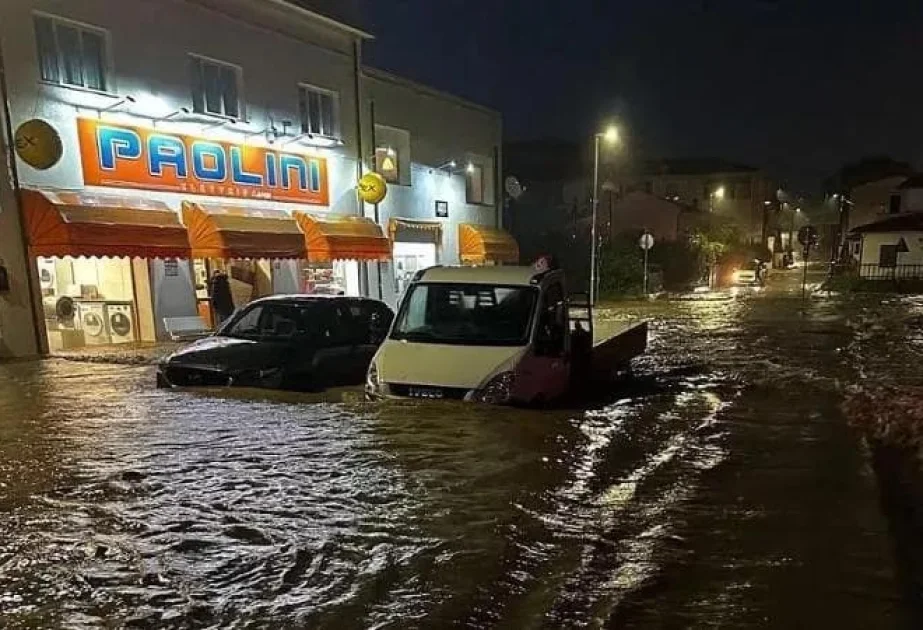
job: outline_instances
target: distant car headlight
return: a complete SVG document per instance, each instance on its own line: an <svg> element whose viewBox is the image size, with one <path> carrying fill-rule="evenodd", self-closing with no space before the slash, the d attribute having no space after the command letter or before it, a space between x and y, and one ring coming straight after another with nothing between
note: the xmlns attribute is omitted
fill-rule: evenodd
<svg viewBox="0 0 923 630"><path fill-rule="evenodd" d="M379 395L381 392L381 384L376 363L372 362L369 367L366 379L366 393L370 395Z"/></svg>
<svg viewBox="0 0 923 630"><path fill-rule="evenodd" d="M510 402L512 398L513 389L515 384L515 373L512 371L506 371L495 376L487 382L487 384L475 391L471 397L470 401L490 404L506 404Z"/></svg>

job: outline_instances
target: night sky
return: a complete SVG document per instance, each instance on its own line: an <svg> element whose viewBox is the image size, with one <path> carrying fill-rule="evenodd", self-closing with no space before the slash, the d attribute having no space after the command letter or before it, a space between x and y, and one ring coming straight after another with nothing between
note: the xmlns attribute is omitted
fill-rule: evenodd
<svg viewBox="0 0 923 630"><path fill-rule="evenodd" d="M606 119L617 118L628 137L631 156L658 157L716 156L763 167L790 186L809 189L844 162L868 154L886 154L923 166L923 2L795 0L359 0L365 25L377 38L365 48L367 62L498 109L504 116L506 140L552 137L576 140L589 137Z"/></svg>

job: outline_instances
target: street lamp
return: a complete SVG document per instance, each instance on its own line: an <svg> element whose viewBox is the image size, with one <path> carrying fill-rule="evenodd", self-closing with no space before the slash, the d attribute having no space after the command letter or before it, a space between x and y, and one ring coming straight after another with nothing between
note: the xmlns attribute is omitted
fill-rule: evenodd
<svg viewBox="0 0 923 630"><path fill-rule="evenodd" d="M597 248L597 218L599 190L599 170L600 140L604 139L609 145L616 145L620 139L618 128L610 125L604 132L596 133L594 139L594 169L592 215L591 234L591 247L589 301L591 305L595 305L596 297L596 278L597 272L596 268Z"/></svg>
<svg viewBox="0 0 923 630"><path fill-rule="evenodd" d="M725 188L723 185L719 185L709 196L709 212L713 212L715 208L715 202L718 201L723 200L725 196Z"/></svg>

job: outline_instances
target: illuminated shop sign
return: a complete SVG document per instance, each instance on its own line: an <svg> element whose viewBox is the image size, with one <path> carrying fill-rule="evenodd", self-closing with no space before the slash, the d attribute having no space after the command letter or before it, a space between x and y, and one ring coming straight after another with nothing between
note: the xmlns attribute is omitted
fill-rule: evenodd
<svg viewBox="0 0 923 630"><path fill-rule="evenodd" d="M91 185L294 202L316 205L329 205L329 196L326 159L222 141L216 141L90 119L78 119L78 131L84 184Z"/></svg>

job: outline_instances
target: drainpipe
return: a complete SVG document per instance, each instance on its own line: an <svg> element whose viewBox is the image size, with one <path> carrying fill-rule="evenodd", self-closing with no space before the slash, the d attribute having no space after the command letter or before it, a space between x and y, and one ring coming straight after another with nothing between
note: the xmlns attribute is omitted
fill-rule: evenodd
<svg viewBox="0 0 923 630"><path fill-rule="evenodd" d="M503 229L503 212L502 167L500 163L501 154L499 145L495 145L493 153L495 175L494 192L494 200L496 219L496 226Z"/></svg>
<svg viewBox="0 0 923 630"><path fill-rule="evenodd" d="M2 43L0 43L0 92L6 137L7 161L20 227L20 238L25 264L25 276L33 328L35 346L37 354L45 354L47 351L42 333L44 322L39 316L39 310L36 303L37 295L35 283L32 273L32 263L29 248L21 187L13 144L15 141L12 123L8 84L2 48Z"/></svg>
<svg viewBox="0 0 923 630"><path fill-rule="evenodd" d="M360 39L355 39L353 43L354 78L355 98L355 123L357 136L356 141L356 153L357 167L356 182L362 177L364 153L363 140L361 81L361 60ZM368 295L369 281L369 269L367 263L363 263L361 267L360 280L360 292L364 295ZM364 216L364 203L359 195L358 184L356 190L357 209L360 216Z"/></svg>
<svg viewBox="0 0 923 630"><path fill-rule="evenodd" d="M372 150L371 156L373 168L377 173L378 168L377 157L376 118L374 99L370 99L370 127ZM383 294L382 271L381 261L376 261L378 296L383 302ZM380 218L379 203L373 204L374 212L374 220L377 225L381 225Z"/></svg>

